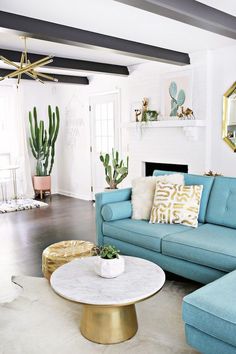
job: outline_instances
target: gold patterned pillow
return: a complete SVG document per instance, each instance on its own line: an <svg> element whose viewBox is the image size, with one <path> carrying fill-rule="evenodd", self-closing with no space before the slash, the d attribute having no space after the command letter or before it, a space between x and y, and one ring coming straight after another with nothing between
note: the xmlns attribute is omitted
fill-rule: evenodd
<svg viewBox="0 0 236 354"><path fill-rule="evenodd" d="M202 185L193 185L189 186L185 185L180 185L162 182L157 182L156 187L151 215L150 219L150 223L161 223L178 224L182 224L187 226L196 227L198 226L198 218L201 198L203 187Z"/></svg>

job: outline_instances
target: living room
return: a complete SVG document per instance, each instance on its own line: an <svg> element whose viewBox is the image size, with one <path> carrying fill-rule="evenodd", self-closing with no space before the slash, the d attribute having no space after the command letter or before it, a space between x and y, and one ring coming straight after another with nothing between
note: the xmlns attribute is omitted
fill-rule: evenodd
<svg viewBox="0 0 236 354"><path fill-rule="evenodd" d="M236 323L235 291L236 267L236 169L235 165L236 137L235 61L236 47L236 3L232 0L171 1L147 0L139 2L128 0L77 1L71 0L65 4L52 1L45 7L38 7L14 0L10 2L2 0L0 6L0 107L0 233L2 241L1 256L0 321L0 354L69 353L186 353L227 354L236 353L235 329Z"/></svg>

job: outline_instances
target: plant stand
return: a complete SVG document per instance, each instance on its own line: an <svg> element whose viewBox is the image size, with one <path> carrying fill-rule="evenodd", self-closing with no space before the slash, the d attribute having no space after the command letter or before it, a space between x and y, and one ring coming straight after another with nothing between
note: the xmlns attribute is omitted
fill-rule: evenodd
<svg viewBox="0 0 236 354"><path fill-rule="evenodd" d="M51 196L51 189L47 189L49 190L35 190L35 198L39 196L41 201L43 199L47 196Z"/></svg>

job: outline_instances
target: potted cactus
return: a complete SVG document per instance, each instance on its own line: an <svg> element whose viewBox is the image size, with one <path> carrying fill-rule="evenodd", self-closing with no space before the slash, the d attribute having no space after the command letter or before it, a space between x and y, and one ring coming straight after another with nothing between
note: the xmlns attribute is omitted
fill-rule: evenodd
<svg viewBox="0 0 236 354"><path fill-rule="evenodd" d="M97 274L102 277L107 278L112 278L116 277L120 275L124 272L125 266L124 258L119 255L120 251L114 246L110 245L106 245L99 247L95 247L93 250L93 254L99 256L95 258L94 269Z"/></svg>
<svg viewBox="0 0 236 354"><path fill-rule="evenodd" d="M105 177L106 181L109 186L105 189L117 189L118 184L120 183L127 177L128 173L128 167L129 159L127 156L126 162L126 166L123 160L119 160L119 152L112 149L112 152L111 157L108 153L104 154L100 154L100 160L103 164L105 171Z"/></svg>
<svg viewBox="0 0 236 354"><path fill-rule="evenodd" d="M33 109L33 114L30 110L29 115L30 136L29 141L31 149L33 155L36 160L36 174L33 178L33 183L35 192L40 192L40 196L42 200L42 193L46 191L51 192L51 174L54 162L55 152L55 144L57 139L59 128L60 121L59 110L57 106L53 113L50 104L48 107L48 119L49 121L48 130L45 128L43 119L38 122L36 106Z"/></svg>

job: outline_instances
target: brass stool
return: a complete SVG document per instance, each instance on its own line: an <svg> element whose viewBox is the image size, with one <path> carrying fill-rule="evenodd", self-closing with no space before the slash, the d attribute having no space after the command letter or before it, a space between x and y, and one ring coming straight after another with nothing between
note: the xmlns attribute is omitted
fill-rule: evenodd
<svg viewBox="0 0 236 354"><path fill-rule="evenodd" d="M70 240L68 241L64 241L52 244L45 249L42 254L42 270L44 277L50 280L51 275L56 269L64 264L69 262L77 258L81 258L86 257L94 255L93 254L92 250L95 245L92 242L79 240Z"/></svg>

